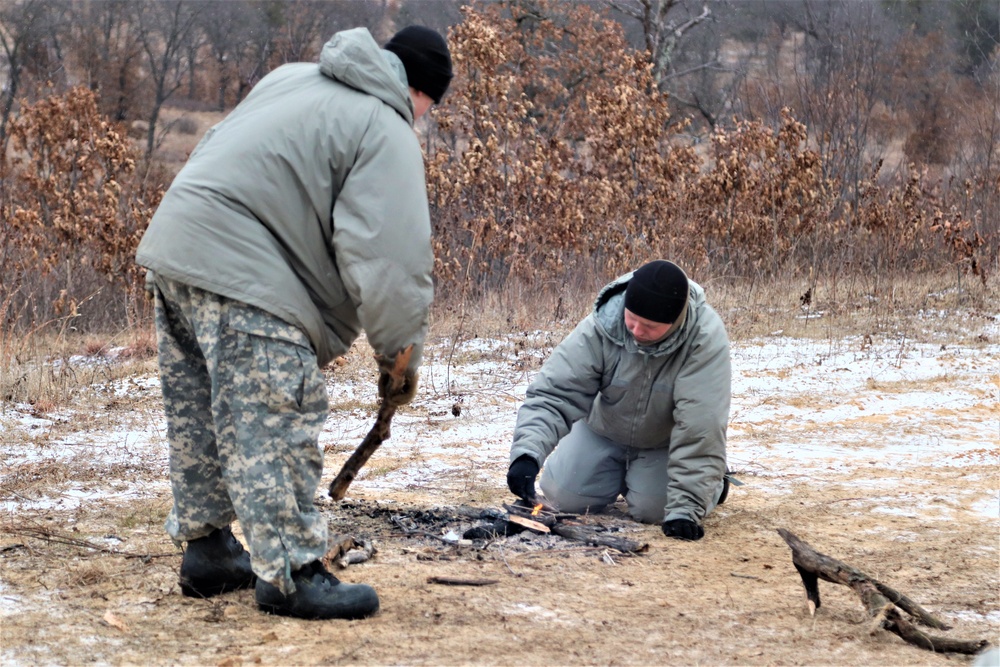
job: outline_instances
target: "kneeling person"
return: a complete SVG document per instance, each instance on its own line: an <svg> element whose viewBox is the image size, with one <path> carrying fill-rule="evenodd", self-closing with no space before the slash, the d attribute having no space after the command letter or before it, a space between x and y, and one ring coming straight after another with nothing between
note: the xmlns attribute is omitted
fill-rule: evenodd
<svg viewBox="0 0 1000 667"><path fill-rule="evenodd" d="M728 336L720 317L705 301L704 290L672 262L657 259L608 284L598 295L593 310L553 352L527 390L525 401L518 412L507 484L513 493L531 502L535 501L535 480L544 462L540 486L547 500L564 512L598 512L624 495L631 517L646 523L661 523L666 536L695 541L703 536L702 519L724 500L729 485L726 476L726 437L731 395L731 372Z"/></svg>

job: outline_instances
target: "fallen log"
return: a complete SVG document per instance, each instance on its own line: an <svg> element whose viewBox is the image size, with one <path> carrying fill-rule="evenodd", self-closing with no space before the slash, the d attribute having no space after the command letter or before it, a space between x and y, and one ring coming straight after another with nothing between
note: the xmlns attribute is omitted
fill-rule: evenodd
<svg viewBox="0 0 1000 667"><path fill-rule="evenodd" d="M796 536L785 529L776 530L792 550L792 561L803 582L811 616L821 606L818 579L847 586L857 593L873 622L873 627L880 627L896 634L905 641L921 648L940 653L976 654L990 644L987 640L962 640L926 634L901 615L897 606L908 614L919 623L936 629L947 630L951 627L935 617L911 599L849 565L819 552Z"/></svg>

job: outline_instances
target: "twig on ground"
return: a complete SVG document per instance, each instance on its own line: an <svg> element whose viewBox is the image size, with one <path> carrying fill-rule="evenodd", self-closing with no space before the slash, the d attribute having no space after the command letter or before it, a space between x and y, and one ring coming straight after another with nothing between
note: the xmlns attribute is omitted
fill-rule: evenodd
<svg viewBox="0 0 1000 667"><path fill-rule="evenodd" d="M427 583L446 585L467 586L479 586L492 585L500 582L494 579L471 579L442 576L432 576L427 578Z"/></svg>
<svg viewBox="0 0 1000 667"><path fill-rule="evenodd" d="M53 532L42 528L19 526L1 526L0 533L30 537L52 543L88 549L126 558L147 560L155 558L176 557L181 554L175 552L171 553L145 554L119 550L114 548L104 546L82 539Z"/></svg>

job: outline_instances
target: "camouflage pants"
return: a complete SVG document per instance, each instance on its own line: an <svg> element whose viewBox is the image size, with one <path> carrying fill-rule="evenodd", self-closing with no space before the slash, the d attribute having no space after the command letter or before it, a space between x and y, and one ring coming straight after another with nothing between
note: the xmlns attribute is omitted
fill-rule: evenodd
<svg viewBox="0 0 1000 667"><path fill-rule="evenodd" d="M290 572L325 555L328 527L313 502L324 464L317 440L329 410L325 384L309 341L303 331L260 309L157 276L154 291L159 364L166 417L173 505L165 525L168 534L178 543L204 536L238 518L248 544L254 572L286 593L294 591Z"/></svg>

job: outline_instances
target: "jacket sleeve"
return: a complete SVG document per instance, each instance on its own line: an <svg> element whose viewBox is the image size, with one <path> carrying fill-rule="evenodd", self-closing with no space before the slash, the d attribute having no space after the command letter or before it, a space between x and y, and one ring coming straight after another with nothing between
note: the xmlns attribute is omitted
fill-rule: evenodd
<svg viewBox="0 0 1000 667"><path fill-rule="evenodd" d="M376 353L391 357L410 344L415 345L409 368L416 369L420 362L427 328L429 307L433 297L432 273L433 259L430 241L430 225L422 153L413 129L393 111L384 105L371 119L353 165L333 206L333 249L338 269L348 295L357 308L360 323Z"/></svg>
<svg viewBox="0 0 1000 667"><path fill-rule="evenodd" d="M523 454L531 456L540 466L570 429L575 422L587 416L599 391L604 365L603 341L596 329L595 316L589 315L555 349L527 390L525 400L518 411L510 458L511 462Z"/></svg>
<svg viewBox="0 0 1000 667"><path fill-rule="evenodd" d="M721 320L713 310L706 308L705 321L676 380L674 390L674 413L675 427L671 434L668 470L667 504L665 508L665 520L684 518L700 523L719 489L726 469L726 436L731 398L731 364L728 338Z"/></svg>

